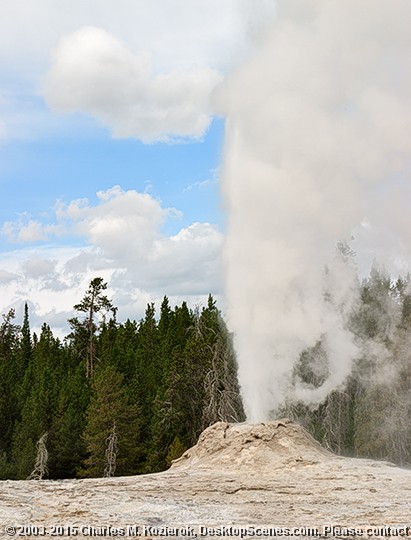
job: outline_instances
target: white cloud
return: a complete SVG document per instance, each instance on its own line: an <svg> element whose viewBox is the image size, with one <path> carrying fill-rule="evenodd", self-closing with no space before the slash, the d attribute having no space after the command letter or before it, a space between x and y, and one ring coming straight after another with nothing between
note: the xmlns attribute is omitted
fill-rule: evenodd
<svg viewBox="0 0 411 540"><path fill-rule="evenodd" d="M0 62L7 66L15 66L26 74L34 68L38 69L47 65L49 52L63 34L68 34L85 25L99 26L114 34L119 35L135 50L148 49L160 57L165 57L167 65L178 65L196 62L202 65L209 65L211 52L212 63L219 64L234 54L232 49L238 47L238 38L241 38L242 22L239 16L239 0L198 0L194 3L186 0L142 0L138 2L132 0L59 0L58 4L53 0L37 0L31 3L24 0L3 0L0 24ZM259 0L250 0L254 4Z"/></svg>
<svg viewBox="0 0 411 540"><path fill-rule="evenodd" d="M134 190L122 191L118 185L106 191L97 192L98 202L97 206L92 206L85 200L77 200L73 201L65 207L60 205L57 210L57 216L60 222L65 221L72 230L77 234L85 237L90 244L100 249L108 258L119 258L123 260L134 259L143 256L160 236L160 228L167 217L176 217L180 214L174 209L162 209L160 202L147 193L140 193Z"/></svg>
<svg viewBox="0 0 411 540"><path fill-rule="evenodd" d="M5 222L1 228L0 233L6 237L10 242L25 243L29 243L47 240L49 236L55 229L55 227L45 226L37 220L29 219L25 224L25 216L22 216L18 222L9 221Z"/></svg>
<svg viewBox="0 0 411 540"><path fill-rule="evenodd" d="M216 227L207 223L195 223L180 230L178 234L168 238L162 238L156 241L152 250L148 255L150 271L147 277L152 287L159 291L166 289L179 294L206 294L206 288L210 291L221 291L219 260L223 237Z"/></svg>
<svg viewBox="0 0 411 540"><path fill-rule="evenodd" d="M16 279L16 275L13 273L6 270L0 269L0 284L3 285L8 284L12 282Z"/></svg>
<svg viewBox="0 0 411 540"><path fill-rule="evenodd" d="M211 169L211 177L204 180L199 181L189 184L183 189L183 193L185 193L194 190L192 189L197 189L201 191L205 191L211 186L218 184L219 180L219 169Z"/></svg>
<svg viewBox="0 0 411 540"><path fill-rule="evenodd" d="M108 190L98 193L99 203L94 206L82 201L74 201L65 207L60 207L58 211L59 219L71 220L71 227L78 234L86 238L95 251L93 256L109 261L119 270L123 269L125 278L135 285L147 290L155 290L160 294L165 287L171 292L178 291L190 294L201 292L205 294L207 289L219 287L219 256L222 243L222 236L215 226L205 223L195 223L171 237L164 236L160 230L167 219L175 219L182 216L176 209L162 207L160 202L147 193L140 193L134 190L123 191L118 185Z"/></svg>
<svg viewBox="0 0 411 540"><path fill-rule="evenodd" d="M178 71L154 74L150 55L132 53L124 44L104 30L96 27L85 27L68 36L63 38L53 56L53 61L46 85L46 97L50 105L58 110L66 112L83 112L94 116L111 129L115 137L136 137L145 142L164 141L179 137L199 137L203 135L210 122L209 100L211 92L219 80L218 73L208 68L193 68L188 71Z"/></svg>
<svg viewBox="0 0 411 540"><path fill-rule="evenodd" d="M61 116L45 110L39 97L42 91L45 76L49 69L53 50L58 51L50 75L47 96L59 110L82 111L96 118L120 137L140 137L146 141L178 137L199 137L206 128L210 114L207 91L211 89L218 73L224 75L250 50L250 36L273 11L273 0L166 0L120 0L45 0L3 0L1 4L0 33L0 74L16 103L0 114L7 127L8 136L14 138L39 137L71 128L71 122L82 122L79 118L61 120ZM111 65L97 70L98 63L108 51ZM149 70L142 74L138 66L143 58L149 58ZM100 92L109 96L110 100L90 105L90 99L101 97ZM72 100L65 91L64 84L76 91ZM92 72L82 73L81 67L93 68ZM149 91L154 100L146 98ZM126 101L119 102L125 93ZM99 84L98 92L94 83ZM130 94L136 92L132 100Z"/></svg>
<svg viewBox="0 0 411 540"><path fill-rule="evenodd" d="M55 273L55 268L56 264L55 261L37 256L33 256L26 259L22 265L26 278L35 278L49 277Z"/></svg>
<svg viewBox="0 0 411 540"><path fill-rule="evenodd" d="M86 200L77 200L65 205L60 202L56 207L56 223L44 224L36 222L44 234L75 236L87 244L80 248L56 248L39 244L36 249L26 248L3 255L0 267L0 291L3 300L2 311L30 299L35 320L39 324L49 316L58 321L61 313L69 314L74 303L82 297L90 280L97 275L108 281L112 298L119 309L119 317L141 317L147 301L159 301L164 294L178 302L185 298L193 304L201 302L209 292L217 296L221 291L220 254L223 238L217 227L206 223L195 223L179 231L177 235L167 236L162 233L162 227L167 219L180 218L180 213L174 209L163 208L160 202L147 193L140 193L133 190L123 191L118 185L108 190L98 192L96 205ZM26 230L27 226L21 220L7 225L16 241L22 238L21 230ZM36 235L26 235L27 241L39 239Z"/></svg>

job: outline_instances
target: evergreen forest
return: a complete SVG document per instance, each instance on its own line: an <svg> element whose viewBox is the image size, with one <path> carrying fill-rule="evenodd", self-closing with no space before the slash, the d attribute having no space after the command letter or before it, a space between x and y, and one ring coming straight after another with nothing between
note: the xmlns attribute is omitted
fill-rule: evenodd
<svg viewBox="0 0 411 540"><path fill-rule="evenodd" d="M0 479L96 477L145 473L164 470L189 447L195 444L199 435L204 428L218 420L237 422L245 419L237 379L237 369L231 338L211 295L205 308L190 310L185 302L171 309L167 296L163 300L157 317L154 304L147 305L144 318L140 321L117 322L115 308L105 294L107 284L100 278L94 278L80 303L74 306L78 316L69 320L71 332L63 341L56 338L48 325L44 323L39 336L31 333L27 305L22 326L15 325L15 314L13 310L4 315L0 330Z"/></svg>
<svg viewBox="0 0 411 540"><path fill-rule="evenodd" d="M63 340L56 338L48 324L43 324L39 335L31 332L27 304L22 325L17 325L14 310L4 314L0 332L0 479L99 477L149 473L164 470L189 447L195 444L202 430L216 421L242 422L245 418L237 376L237 365L231 336L212 296L203 308L190 309L185 302L173 308L165 296L157 314L155 304L147 305L144 318L138 322L129 320L123 323L117 322L117 310L105 294L107 285L102 278L94 278L82 300L74 306L77 316L69 320L70 332ZM389 460L406 467L411 461L411 277L392 279L384 270L374 266L368 278L358 284L357 301L353 302L347 324L359 351L344 386L333 390L320 405L308 405L294 399L286 400L279 414L300 422L325 446L338 454ZM330 374L324 342L320 340L316 345L304 351L294 365L291 383L313 389L320 387Z"/></svg>

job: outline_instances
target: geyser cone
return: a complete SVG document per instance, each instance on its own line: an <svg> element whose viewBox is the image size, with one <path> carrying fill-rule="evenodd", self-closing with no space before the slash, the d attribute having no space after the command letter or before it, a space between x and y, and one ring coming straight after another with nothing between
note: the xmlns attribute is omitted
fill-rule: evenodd
<svg viewBox="0 0 411 540"><path fill-rule="evenodd" d="M241 423L237 424L231 424L224 422L218 422L206 429L201 435L196 445L184 453L182 457L173 462L172 468L187 468L225 470L246 470L257 471L263 469L272 470L286 466L292 467L316 463L332 455L318 444L305 429L287 419L254 424Z"/></svg>

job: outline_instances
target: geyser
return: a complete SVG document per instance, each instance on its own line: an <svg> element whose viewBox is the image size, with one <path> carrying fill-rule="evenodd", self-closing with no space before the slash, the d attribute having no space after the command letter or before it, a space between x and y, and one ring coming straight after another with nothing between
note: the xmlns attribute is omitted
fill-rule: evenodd
<svg viewBox="0 0 411 540"><path fill-rule="evenodd" d="M334 456L324 448L303 428L287 419L281 419L257 424L217 422L206 429L200 436L196 445L188 450L178 459L174 461L171 468L174 470L179 468L204 470L245 471L273 474L274 469L294 468L299 465L304 466L320 460L324 462Z"/></svg>
<svg viewBox="0 0 411 540"><path fill-rule="evenodd" d="M335 255L336 243L350 239L354 231L358 238L357 257L362 258L361 233L363 222L372 230L383 229L385 240L392 234L406 239L406 232L398 216L407 215L406 202L409 198L405 180L410 165L411 137L411 66L409 62L411 43L408 21L411 14L411 3L406 0L279 0L276 18L259 48L222 86L217 97L218 107L227 117L223 187L228 213L227 238L225 247L226 287L229 326L234 333L239 362L239 375L249 421L266 419L285 399L293 366L302 351L322 339L329 363L328 379L315 391L297 387L297 396L307 402L318 402L346 379L357 350L346 327L346 318L355 296L354 278L357 270ZM378 257L378 243L373 248L373 256Z"/></svg>

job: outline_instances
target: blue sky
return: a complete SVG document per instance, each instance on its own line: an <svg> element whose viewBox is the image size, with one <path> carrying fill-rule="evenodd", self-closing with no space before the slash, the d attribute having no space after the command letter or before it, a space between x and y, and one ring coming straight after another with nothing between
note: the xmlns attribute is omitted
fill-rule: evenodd
<svg viewBox="0 0 411 540"><path fill-rule="evenodd" d="M255 30L273 8L273 2L265 0L199 0L194 3L187 0L85 0L37 0L3 0L0 9L0 293L2 314L14 307L21 321L23 303L28 300L34 329L44 321L63 334L66 320L92 278L100 274L106 279L120 318L141 318L147 301L158 301L166 293L176 304L185 298L193 305L202 303L209 292L222 298L221 248L223 244L225 218L219 180L223 157L224 120L214 108L214 95L228 73L234 70L252 48Z"/></svg>
<svg viewBox="0 0 411 540"><path fill-rule="evenodd" d="M0 146L0 180L2 188L1 223L15 219L22 215L42 220L51 215L57 200L67 202L79 198L87 198L91 201L96 201L96 191L108 189L117 184L125 190L146 191L162 201L163 206L178 208L183 214L182 218L173 223L166 223L168 232L177 232L177 228L198 221L210 221L223 227L223 216L219 191L218 172L221 160L223 141L224 123L222 119L215 119L201 141L188 141L182 144L157 143L148 145L134 139L112 139L106 129L91 125L92 121L81 118L78 122L79 133L69 133L32 141L13 141ZM4 249L10 248L12 244L3 234L0 246ZM82 135L87 129L87 136Z"/></svg>
<svg viewBox="0 0 411 540"><path fill-rule="evenodd" d="M0 314L14 308L21 323L24 301L29 303L32 328L36 330L46 321L58 335L65 335L73 305L79 302L93 277L102 276L121 320L142 318L147 302L160 302L165 293L175 305L186 299L191 306L202 305L210 292L216 297L238 341L239 365L248 365L251 372L241 371L242 382L255 376L255 359L267 354L267 368L278 343L284 342L292 352L297 342L313 345L324 332L322 312L309 302L322 297L322 272L340 240L352 242L361 276L366 275L375 257L395 274L406 273L410 267L409 182L411 140L409 54L411 45L408 24L409 0L394 0L389 9L383 0L156 0L1 0L0 17ZM344 293L344 275L334 278L338 294ZM293 354L283 354L284 366L291 366ZM222 194L221 178L229 200L226 209ZM263 381L267 380L267 369L259 371ZM309 322L313 331L305 342Z"/></svg>

